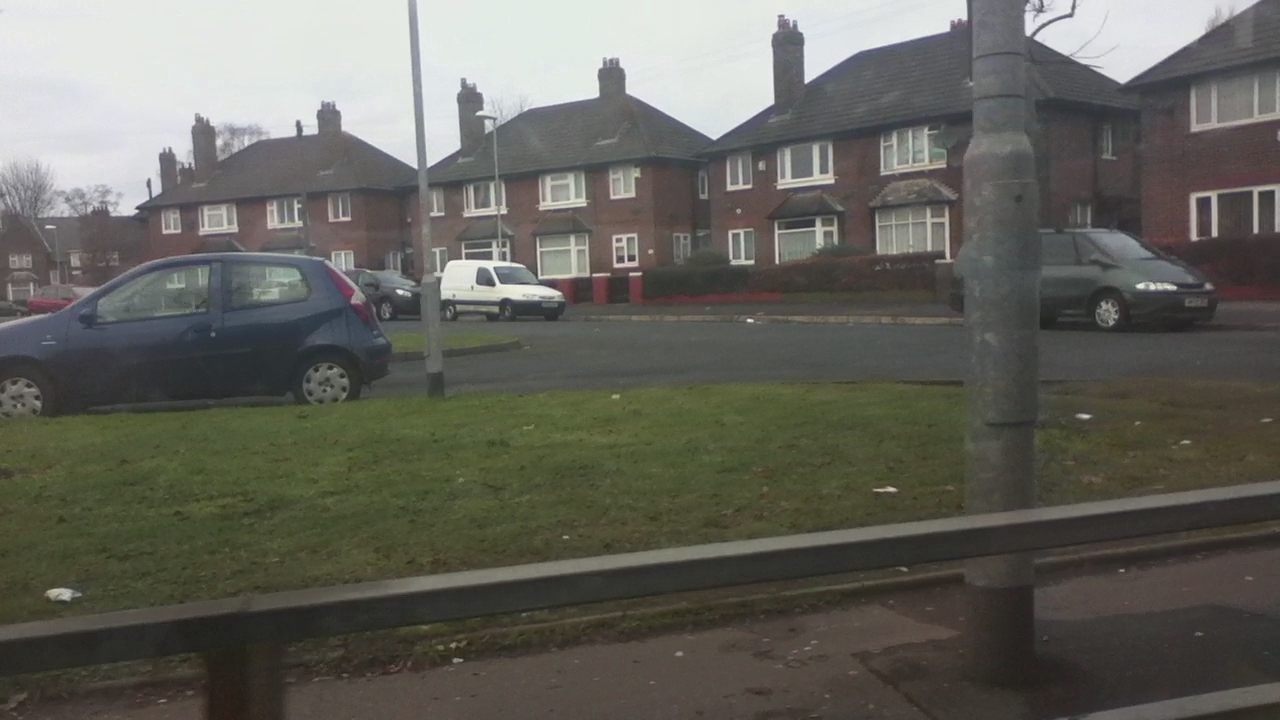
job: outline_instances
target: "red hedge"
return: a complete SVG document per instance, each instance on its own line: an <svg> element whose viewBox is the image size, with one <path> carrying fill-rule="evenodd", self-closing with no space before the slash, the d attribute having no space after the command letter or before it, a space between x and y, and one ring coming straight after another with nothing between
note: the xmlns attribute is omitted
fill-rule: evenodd
<svg viewBox="0 0 1280 720"><path fill-rule="evenodd" d="M815 257L800 261L759 269L752 273L748 289L752 292L767 292L782 293L934 290L936 282L936 261L944 257L942 253L920 253L918 254L850 257Z"/></svg>
<svg viewBox="0 0 1280 720"><path fill-rule="evenodd" d="M1266 235L1243 238L1222 238L1180 243L1161 247L1163 251L1199 269L1217 285L1226 286L1263 287L1280 287L1280 235Z"/></svg>

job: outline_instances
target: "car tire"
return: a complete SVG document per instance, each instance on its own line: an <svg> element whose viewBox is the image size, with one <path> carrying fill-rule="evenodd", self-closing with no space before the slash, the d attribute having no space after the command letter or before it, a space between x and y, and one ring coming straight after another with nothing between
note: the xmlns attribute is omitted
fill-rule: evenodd
<svg viewBox="0 0 1280 720"><path fill-rule="evenodd" d="M1090 317L1095 327L1100 330L1110 332L1120 331L1126 328L1129 323L1128 308L1123 296L1114 291L1102 292L1094 298L1090 304Z"/></svg>
<svg viewBox="0 0 1280 720"><path fill-rule="evenodd" d="M551 322L558 321L562 315L559 313L552 313L544 316L545 320Z"/></svg>
<svg viewBox="0 0 1280 720"><path fill-rule="evenodd" d="M389 300L384 299L379 302L377 306L377 314L380 322L394 321L397 317L397 313L393 303Z"/></svg>
<svg viewBox="0 0 1280 720"><path fill-rule="evenodd" d="M333 404L358 400L362 390L362 383L354 362L350 358L338 353L323 353L312 357L300 364L292 384L291 394L297 404L310 405Z"/></svg>
<svg viewBox="0 0 1280 720"><path fill-rule="evenodd" d="M17 366L0 371L0 419L7 419L27 417L51 417L57 414L56 400L53 384L45 374L36 368L28 366Z"/></svg>
<svg viewBox="0 0 1280 720"><path fill-rule="evenodd" d="M504 321L510 322L516 320L516 316L514 306L508 301L502 301L499 307L498 319Z"/></svg>
<svg viewBox="0 0 1280 720"><path fill-rule="evenodd" d="M451 302L446 302L441 305L441 316L444 321L455 322L458 320L458 310L456 305Z"/></svg>

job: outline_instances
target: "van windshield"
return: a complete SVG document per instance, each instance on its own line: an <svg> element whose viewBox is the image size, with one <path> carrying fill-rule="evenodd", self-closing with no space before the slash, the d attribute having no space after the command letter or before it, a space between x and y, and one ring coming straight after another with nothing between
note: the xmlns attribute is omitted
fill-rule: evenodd
<svg viewBox="0 0 1280 720"><path fill-rule="evenodd" d="M1159 257L1158 253L1137 238L1122 232L1113 231L1109 232L1091 232L1087 235L1093 243L1108 256L1114 260L1145 259L1154 259Z"/></svg>
<svg viewBox="0 0 1280 720"><path fill-rule="evenodd" d="M536 276L526 268L521 266L499 266L493 268L494 271L500 284L507 285L539 285L541 284Z"/></svg>

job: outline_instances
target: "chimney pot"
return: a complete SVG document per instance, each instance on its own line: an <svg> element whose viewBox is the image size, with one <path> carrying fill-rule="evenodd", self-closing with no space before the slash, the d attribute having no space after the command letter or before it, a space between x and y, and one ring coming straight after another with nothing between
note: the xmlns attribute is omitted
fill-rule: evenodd
<svg viewBox="0 0 1280 720"><path fill-rule="evenodd" d="M616 99L626 96L626 75L619 58L606 58L603 65L598 72L599 96L604 99Z"/></svg>
<svg viewBox="0 0 1280 720"><path fill-rule="evenodd" d="M318 133L320 136L331 137L341 135L342 131L342 118L341 113L337 108L335 102L326 102L322 101L320 109L317 111Z"/></svg>
<svg viewBox="0 0 1280 720"><path fill-rule="evenodd" d="M778 15L778 28L772 37L774 93L774 115L784 115L791 111L803 98L805 86L804 51L805 37L798 29L798 21L790 21L783 15Z"/></svg>

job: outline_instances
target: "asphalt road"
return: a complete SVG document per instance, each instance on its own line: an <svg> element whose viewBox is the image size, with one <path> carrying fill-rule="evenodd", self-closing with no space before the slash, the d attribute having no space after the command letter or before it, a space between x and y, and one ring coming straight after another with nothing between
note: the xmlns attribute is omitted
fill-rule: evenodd
<svg viewBox="0 0 1280 720"><path fill-rule="evenodd" d="M446 332L474 331L497 332L518 337L527 345L524 350L446 360L446 379L450 392L488 391L537 392L559 389L607 389L639 386L778 381L961 380L965 373L964 328L949 326L893 326L683 322L558 322L533 320L502 324L464 322L446 325ZM1280 332L1199 329L1183 332L1142 331L1112 335L1070 326L1040 333L1042 377L1047 380L1086 380L1152 377L1263 382L1280 382ZM375 384L372 398L423 393L422 363L396 363L390 376ZM420 325L412 320L389 323L388 332L414 331Z"/></svg>

